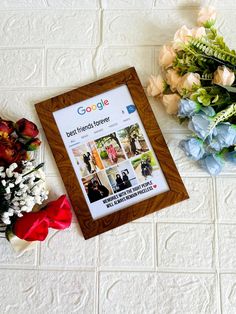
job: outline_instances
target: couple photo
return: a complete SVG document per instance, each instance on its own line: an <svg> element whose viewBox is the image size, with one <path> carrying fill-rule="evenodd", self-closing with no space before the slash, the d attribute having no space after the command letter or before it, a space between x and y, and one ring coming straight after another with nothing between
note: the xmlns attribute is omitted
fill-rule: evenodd
<svg viewBox="0 0 236 314"><path fill-rule="evenodd" d="M113 194L107 178L105 172L101 172L97 173L82 179L84 186L90 202L91 203L95 202L104 198L112 194Z"/></svg>
<svg viewBox="0 0 236 314"><path fill-rule="evenodd" d="M135 174L129 161L126 161L113 167L107 169L106 172L110 183L115 194L116 193L126 189L138 184Z"/></svg>
<svg viewBox="0 0 236 314"><path fill-rule="evenodd" d="M135 124L120 130L117 132L123 147L128 158L135 157L133 156L138 155L149 150L145 140L138 123Z"/></svg>
<svg viewBox="0 0 236 314"><path fill-rule="evenodd" d="M93 173L101 170L104 168L100 157L98 152L94 141L92 141L74 148L72 150L76 160L76 162L79 167L81 174L82 177L86 176Z"/></svg>

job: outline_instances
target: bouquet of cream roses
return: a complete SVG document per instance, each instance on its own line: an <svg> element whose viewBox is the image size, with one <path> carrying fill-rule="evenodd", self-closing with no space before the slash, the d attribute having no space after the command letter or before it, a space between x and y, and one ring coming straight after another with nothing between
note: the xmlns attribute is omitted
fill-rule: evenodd
<svg viewBox="0 0 236 314"><path fill-rule="evenodd" d="M211 7L201 9L198 15L198 27L190 29L184 25L175 33L174 38L171 44L162 46L159 56L159 62L162 73L156 77L151 75L147 88L148 95L153 96L162 102L165 107L168 114L177 115L181 122L188 121L188 127L193 133L189 138L181 141L179 145L184 151L187 156L193 160L198 161L199 165L213 175L219 174L222 169L225 162L231 162L236 163L236 86L235 76L236 68L236 52L228 47L224 41L224 38L219 35L214 27L216 19L216 11Z"/></svg>

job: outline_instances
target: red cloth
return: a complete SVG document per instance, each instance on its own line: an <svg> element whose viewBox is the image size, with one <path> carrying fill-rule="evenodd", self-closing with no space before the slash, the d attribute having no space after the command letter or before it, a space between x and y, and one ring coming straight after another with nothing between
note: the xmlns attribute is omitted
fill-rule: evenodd
<svg viewBox="0 0 236 314"><path fill-rule="evenodd" d="M14 225L13 229L13 233L21 239L28 241L33 241L37 240L42 241L47 237L49 227L60 230L67 228L70 226L72 218L72 213L70 209L70 205L68 200L66 196L64 194L56 200L48 203L44 208L37 212L24 213L22 217L17 219Z"/></svg>

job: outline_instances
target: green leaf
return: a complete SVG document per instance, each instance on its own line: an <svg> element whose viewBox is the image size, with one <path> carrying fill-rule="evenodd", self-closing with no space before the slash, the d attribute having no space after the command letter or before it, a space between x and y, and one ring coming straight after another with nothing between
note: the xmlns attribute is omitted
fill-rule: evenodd
<svg viewBox="0 0 236 314"><path fill-rule="evenodd" d="M236 87L231 86L227 86L219 84L215 84L225 89L229 92L234 93L236 93Z"/></svg>

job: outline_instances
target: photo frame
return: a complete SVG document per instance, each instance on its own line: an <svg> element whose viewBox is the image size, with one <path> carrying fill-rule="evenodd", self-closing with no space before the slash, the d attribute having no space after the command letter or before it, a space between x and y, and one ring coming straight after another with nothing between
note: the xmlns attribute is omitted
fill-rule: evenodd
<svg viewBox="0 0 236 314"><path fill-rule="evenodd" d="M181 201L188 199L188 194L169 151L162 134L136 72L133 67L39 103L35 105L37 112L69 197L85 239L87 239Z"/></svg>

